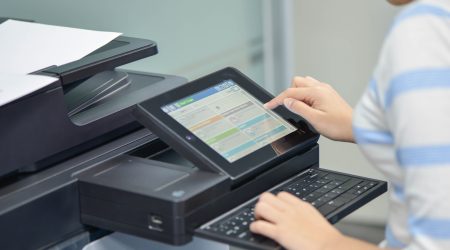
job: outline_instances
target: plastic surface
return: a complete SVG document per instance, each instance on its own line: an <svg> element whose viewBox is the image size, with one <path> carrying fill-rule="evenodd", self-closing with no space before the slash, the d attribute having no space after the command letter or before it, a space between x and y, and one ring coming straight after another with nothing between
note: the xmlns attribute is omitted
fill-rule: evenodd
<svg viewBox="0 0 450 250"><path fill-rule="evenodd" d="M193 228L193 222L189 220L189 216L194 213L205 204L228 192L230 188L230 180L225 176L214 173L201 171L197 169L125 155L123 155L98 165L79 176L79 183L81 218L84 224L93 226L112 231L117 231L157 240L176 245L182 245L192 240L192 234L188 232Z"/></svg>
<svg viewBox="0 0 450 250"><path fill-rule="evenodd" d="M319 136L308 124L304 119L280 106L273 111L273 115L269 115L262 107L263 103L273 98L273 96L239 71L232 68L225 68L188 83L177 88L139 103L133 113L137 120L156 134L176 151L204 170L223 173L230 177L234 183L239 183L248 178L254 177L263 172L293 157L299 153L312 147L317 141ZM219 114L213 118L205 120L196 117L196 125L192 124L191 126L207 129L215 127L220 128L227 124L231 124L222 129L229 129L231 136L227 136L218 143L209 145L202 139L164 111L162 107L178 100L188 100L187 104L178 104L171 105L173 111L178 106L195 107L196 103L190 104L194 99L189 97L195 93L199 94L207 89L217 90L217 84L231 81L248 96L253 96L247 102L252 104L247 106L241 103L240 108L232 108L235 103L225 102L223 109L219 107L211 108L202 106L191 113L204 108L206 113ZM259 145L261 138L270 137L268 134L276 130L267 131L263 134L264 129L255 124L250 127L255 135L250 135L239 127L244 128L244 120L238 127L237 123L230 123L232 118L239 116L239 112L257 112L254 110L260 110L275 121L282 119L295 129L293 131L274 141L266 141L256 150L231 162L216 151L213 147L221 147L221 141L229 151L239 150L246 151L245 147L252 143ZM234 135L252 139L245 143L236 145L228 142ZM286 129L285 125L276 128ZM190 119L187 112L185 120ZM259 138L254 130L260 132ZM264 120L256 124L265 124ZM262 117L253 118L252 122ZM230 119L225 113L230 113ZM235 147L226 146L230 144ZM245 149L240 149L243 145Z"/></svg>
<svg viewBox="0 0 450 250"><path fill-rule="evenodd" d="M159 141L148 130L142 129L78 156L74 157L67 161L50 168L28 176L23 176L19 179L12 179L10 184L3 179L0 185L0 230L2 234L0 241L1 249L15 250L32 249L43 249L65 240L87 229L80 221L79 198L77 184L77 175L97 163L128 152L145 144L152 145L154 141Z"/></svg>
<svg viewBox="0 0 450 250"><path fill-rule="evenodd" d="M114 233L109 235L90 243L83 248L83 250L151 250L149 249L156 250L228 250L231 248L227 245L222 243L199 238L194 238L192 242L182 246L173 246L149 240L125 234L119 233Z"/></svg>
<svg viewBox="0 0 450 250"><path fill-rule="evenodd" d="M106 70L112 70L117 67L128 63L154 55L158 52L156 43L150 40L135 38L120 36L108 44L102 47L85 57L77 61L56 67L52 67L40 71L45 74L58 75L63 85L69 85L77 81Z"/></svg>
<svg viewBox="0 0 450 250"><path fill-rule="evenodd" d="M141 127L130 114L135 104L157 94L178 86L186 82L183 78L158 74L132 72L128 72L130 84L119 92L97 101L94 105L87 106L69 118L63 88L53 85L41 93L25 98L0 108L0 158L2 162L0 169L0 177L14 171L33 171L39 168L47 166L99 145L137 129ZM83 88L83 84L77 87ZM76 87L71 91L77 91Z"/></svg>
<svg viewBox="0 0 450 250"><path fill-rule="evenodd" d="M198 229L196 231L196 236L205 238L248 249L259 250L264 250L281 249L281 246L271 241L262 242L245 240L237 237L228 237L222 233L208 230L208 227L218 221L228 218L239 211L242 211L242 208L252 206L256 202L257 196L248 201L207 223L203 225ZM339 175L337 176L353 177L362 181L371 181L377 184L364 193L344 204L331 212L325 212L324 216L330 223L334 224L346 216L369 202L387 191L387 183L383 181L337 172L324 169L320 169L321 172L329 173ZM272 191L288 186L297 177L295 177L285 181L285 182L270 189ZM319 206L319 211L321 211Z"/></svg>

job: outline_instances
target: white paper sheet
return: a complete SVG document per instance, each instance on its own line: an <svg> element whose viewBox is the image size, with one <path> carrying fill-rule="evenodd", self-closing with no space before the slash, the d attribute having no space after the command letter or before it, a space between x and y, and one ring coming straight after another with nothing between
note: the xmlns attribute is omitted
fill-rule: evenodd
<svg viewBox="0 0 450 250"><path fill-rule="evenodd" d="M35 91L48 85L57 80L57 78L47 76L33 75L11 74L4 74L0 73L0 106L6 104Z"/></svg>
<svg viewBox="0 0 450 250"><path fill-rule="evenodd" d="M0 73L18 73L27 74L54 65L61 65L78 60L113 40L121 34L114 32L103 32L63 27L34 23L11 20L8 20L0 25Z"/></svg>

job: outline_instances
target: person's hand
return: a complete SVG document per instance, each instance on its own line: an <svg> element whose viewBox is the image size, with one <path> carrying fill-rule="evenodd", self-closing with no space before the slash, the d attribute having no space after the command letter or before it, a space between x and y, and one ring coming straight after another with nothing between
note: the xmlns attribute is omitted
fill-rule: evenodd
<svg viewBox="0 0 450 250"><path fill-rule="evenodd" d="M348 104L330 85L321 82L311 77L295 77L292 83L292 86L264 105L267 109L273 109L282 104L291 111L303 117L321 134L330 139L341 141L354 142L352 130L352 116L353 110Z"/></svg>
<svg viewBox="0 0 450 250"><path fill-rule="evenodd" d="M276 241L287 249L312 250L334 249L334 245L346 238L336 229L311 205L286 192L281 192L276 196L270 193L265 193L261 195L258 202L255 207L255 212L256 220L250 226L250 230L255 233L263 235Z"/></svg>

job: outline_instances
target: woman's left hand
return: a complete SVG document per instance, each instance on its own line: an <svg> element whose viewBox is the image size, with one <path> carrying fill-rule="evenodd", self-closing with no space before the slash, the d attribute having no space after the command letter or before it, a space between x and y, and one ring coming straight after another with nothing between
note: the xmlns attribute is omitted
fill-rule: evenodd
<svg viewBox="0 0 450 250"><path fill-rule="evenodd" d="M265 193L261 195L255 209L255 215L257 220L251 224L250 229L252 232L266 236L274 240L287 249L303 249L314 250L333 249L333 244L345 237L336 229L320 214L318 210L311 205L286 192L281 192L276 196L270 193Z"/></svg>

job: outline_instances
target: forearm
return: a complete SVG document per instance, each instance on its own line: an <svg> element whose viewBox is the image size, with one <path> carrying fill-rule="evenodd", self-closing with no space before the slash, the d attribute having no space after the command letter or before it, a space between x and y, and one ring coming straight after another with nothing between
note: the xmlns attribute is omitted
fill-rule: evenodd
<svg viewBox="0 0 450 250"><path fill-rule="evenodd" d="M355 139L353 133L352 120L353 122L353 109L349 109L346 114L343 114L343 116L348 116L344 119L346 119L346 122L341 125L345 126L341 129L342 136L342 139L339 140L345 142L355 143Z"/></svg>

